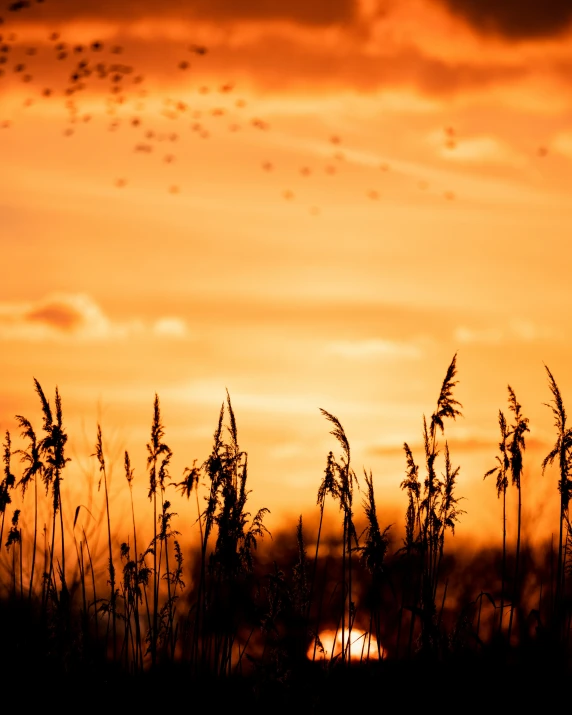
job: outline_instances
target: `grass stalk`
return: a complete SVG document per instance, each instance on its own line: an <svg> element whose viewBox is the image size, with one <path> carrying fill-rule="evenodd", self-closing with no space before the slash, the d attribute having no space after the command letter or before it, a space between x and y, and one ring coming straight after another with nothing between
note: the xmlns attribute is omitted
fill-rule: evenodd
<svg viewBox="0 0 572 715"><path fill-rule="evenodd" d="M108 566L110 593L108 605L108 623L110 616L112 627L112 645L113 661L117 660L117 619L116 586L115 569L113 557L111 522L109 503L108 480L103 445L102 432L100 424L98 424L95 451L93 455L97 458L99 466L100 478L98 485L98 492L103 480L106 516L108 551Z"/></svg>

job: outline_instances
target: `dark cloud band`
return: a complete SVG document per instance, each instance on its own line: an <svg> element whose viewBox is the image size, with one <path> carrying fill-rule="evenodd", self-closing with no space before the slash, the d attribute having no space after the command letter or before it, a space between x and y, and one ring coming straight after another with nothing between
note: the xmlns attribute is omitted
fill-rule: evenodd
<svg viewBox="0 0 572 715"><path fill-rule="evenodd" d="M10 3L14 10L2 13L6 17L18 15L18 19L22 21L41 18L47 21L61 22L76 19L105 19L127 21L149 16L178 18L186 20L199 18L222 22L242 20L289 20L295 23L304 25L325 26L351 22L357 13L356 0L188 0L169 0L165 3L158 0L123 0L119 3L114 0L51 0L38 6L32 3Z"/></svg>
<svg viewBox="0 0 572 715"><path fill-rule="evenodd" d="M490 0L437 0L454 14L462 17L477 30L486 34L497 34L513 40L531 38L539 38L559 35L569 29L572 23L572 0Z"/></svg>

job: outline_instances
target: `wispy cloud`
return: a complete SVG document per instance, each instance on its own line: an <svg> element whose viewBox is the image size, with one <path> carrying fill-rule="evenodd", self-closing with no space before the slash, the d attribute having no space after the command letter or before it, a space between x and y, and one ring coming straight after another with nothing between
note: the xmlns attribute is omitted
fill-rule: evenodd
<svg viewBox="0 0 572 715"><path fill-rule="evenodd" d="M495 328L487 329L479 329L469 328L465 326L460 326L455 331L455 339L461 343L500 344L505 338L505 334L503 330Z"/></svg>
<svg viewBox="0 0 572 715"><path fill-rule="evenodd" d="M550 144L550 149L563 156L569 159L572 159L572 133L568 132L561 132L554 136Z"/></svg>
<svg viewBox="0 0 572 715"><path fill-rule="evenodd" d="M487 453L491 455L492 462L498 449L498 441L495 437L489 438L480 434L468 433L460 437L446 439L454 460L454 455L460 453L466 454L475 453ZM371 456L393 457L404 455L403 442L397 442L373 445L367 450ZM534 450L549 448L549 442L539 438L527 437L527 448ZM424 450L422 442L409 444L416 461L422 460Z"/></svg>
<svg viewBox="0 0 572 715"><path fill-rule="evenodd" d="M557 332L552 328L543 326L539 326L529 321L521 321L514 321L505 327L484 328L471 328L464 326L459 326L455 331L454 337L458 342L466 344L480 344L491 345L500 344L506 342L531 342L535 341L556 339L559 337Z"/></svg>
<svg viewBox="0 0 572 715"><path fill-rule="evenodd" d="M326 348L327 352L351 359L397 358L401 359L405 358L414 359L421 357L422 352L419 346L411 343L393 341L382 339L367 339L365 340L350 340L333 342L328 344Z"/></svg>
<svg viewBox="0 0 572 715"><path fill-rule="evenodd" d="M173 317L166 317L158 320L153 324L153 333L158 336L162 337L183 338L187 336L188 331L185 321L179 318Z"/></svg>
<svg viewBox="0 0 572 715"><path fill-rule="evenodd" d="M499 139L489 135L477 135L465 137L446 137L442 131L436 131L428 134L428 143L436 149L440 157L452 161L486 164L500 164L514 166L522 166L526 164L525 158L507 144Z"/></svg>
<svg viewBox="0 0 572 715"><path fill-rule="evenodd" d="M112 321L95 301L87 294L54 293L38 301L0 303L0 340L21 340L42 341L46 340L71 341L94 341L124 339L134 336L153 336L179 338L187 336L187 327L184 321L178 318L165 317L149 324L137 318L127 321Z"/></svg>

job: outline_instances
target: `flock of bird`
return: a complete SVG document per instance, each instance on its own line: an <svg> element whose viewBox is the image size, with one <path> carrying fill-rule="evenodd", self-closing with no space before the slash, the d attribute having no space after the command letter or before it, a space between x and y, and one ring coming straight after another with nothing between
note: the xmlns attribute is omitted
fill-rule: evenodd
<svg viewBox="0 0 572 715"><path fill-rule="evenodd" d="M30 107L38 101L64 100L68 122L63 131L64 137L72 138L81 124L90 122L93 115L81 111L79 98L96 82L106 82L105 109L108 119L107 129L112 133L126 126L140 133L133 145L133 152L140 154L160 154L164 164L174 164L177 160L176 146L185 135L180 131L159 131L150 127L149 117L145 116L145 101L149 95L143 75L137 73L132 65L123 62L124 47L117 44L107 44L97 39L87 44L69 43L57 31L48 34L48 61L61 64L66 86L39 86L33 73L34 61L40 60L45 65L45 47L25 46L10 29L9 19L0 17L0 83L11 75L30 87L30 96L24 100L24 107ZM247 101L235 95L235 86L228 81L215 88L204 85L197 88L198 95L203 95L198 108L181 99L164 99L160 114L161 118L186 123L186 129L203 141L211 137L210 121L230 117L228 131L237 132L246 126L264 133L270 129L269 123L260 117L246 118ZM328 139L333 151L325 164L318 167L307 165L299 166L299 176L306 179L319 172L334 176L342 169L346 157L340 149L342 137L333 134ZM459 141L454 127L446 127L443 133L443 147L453 152ZM17 0L8 6L8 14L29 11L33 5L45 0ZM192 43L187 47L188 57L201 58L209 52L204 45ZM383 194L378 188L366 188L363 195L372 201L379 201ZM205 108L206 94L227 100L225 106L217 105ZM191 67L190 59L179 59L173 71L186 73ZM276 164L266 158L260 161L261 170L268 173L277 171ZM126 176L119 176L112 180L118 190L127 187L130 182ZM290 188L282 188L281 195L284 200L293 201L297 194ZM449 202L457 197L450 189L435 193ZM165 189L174 196L183 190L179 184L171 183ZM13 125L12 120L0 118L0 128L7 129ZM424 191L430 188L427 181L421 180L416 183L417 189ZM390 172L390 166L383 161L378 167L381 172ZM312 215L318 215L321 208L312 205L309 210ZM538 156L546 156L547 150L542 146L538 151ZM128 110L132 116L123 116Z"/></svg>

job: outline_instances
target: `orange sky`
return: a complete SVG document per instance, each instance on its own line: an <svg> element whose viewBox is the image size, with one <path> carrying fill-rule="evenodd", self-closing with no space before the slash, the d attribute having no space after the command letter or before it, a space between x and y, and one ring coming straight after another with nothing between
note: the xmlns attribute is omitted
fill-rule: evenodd
<svg viewBox="0 0 572 715"><path fill-rule="evenodd" d="M464 417L449 428L453 462L461 464L460 493L469 496L459 533L495 534L501 530L493 486L481 481L496 454L498 407L506 408L506 385L510 382L531 421L527 469L531 513L537 516L547 493L556 505L555 475L541 478L539 466L553 439L543 361L553 370L565 398L572 396L570 320L568 316L572 179L571 10L566 0L545 3L456 0L278 2L217 0L113 3L50 0L1 15L0 68L0 213L3 268L0 286L0 429L16 431L15 413L40 421L32 377L50 394L59 385L78 472L88 463L99 418L119 449L128 447L142 484L154 394L160 395L167 440L175 452L172 475L178 481L184 467L206 457L226 387L231 394L243 448L249 452L252 508L269 505L274 525L283 516L311 510L329 449L337 449L318 407L339 417L351 442L356 472L372 468L381 508L402 507L403 441L419 448L422 413L431 414L450 358L458 351L458 391ZM69 80L87 68L91 75Z"/></svg>

